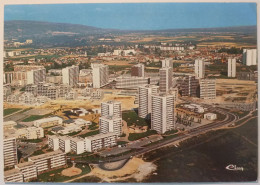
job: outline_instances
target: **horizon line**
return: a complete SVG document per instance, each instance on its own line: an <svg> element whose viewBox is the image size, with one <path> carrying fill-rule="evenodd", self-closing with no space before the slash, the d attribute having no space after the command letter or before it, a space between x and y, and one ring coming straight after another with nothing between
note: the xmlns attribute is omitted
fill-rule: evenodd
<svg viewBox="0 0 260 185"><path fill-rule="evenodd" d="M180 28L175 28L157 29L132 29L134 30L126 29L108 28L104 28L88 25L75 23L61 22L44 21L38 20L20 20L16 19L18 20L4 20L4 22L19 21L37 22L44 23L62 24L76 25L85 26L101 29L115 30L122 31L161 31L174 30L191 29L206 29L227 28L231 28L244 27L257 26L256 24L254 25L246 25L230 26L208 27L198 27Z"/></svg>

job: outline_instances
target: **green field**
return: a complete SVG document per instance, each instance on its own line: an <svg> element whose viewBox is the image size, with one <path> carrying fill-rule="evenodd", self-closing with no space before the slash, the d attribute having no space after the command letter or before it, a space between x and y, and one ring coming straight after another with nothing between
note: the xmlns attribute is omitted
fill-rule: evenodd
<svg viewBox="0 0 260 185"><path fill-rule="evenodd" d="M32 115L22 120L22 122L29 122L37 120L45 117L45 115Z"/></svg>
<svg viewBox="0 0 260 185"><path fill-rule="evenodd" d="M128 138L130 142L131 141L134 141L148 136L157 134L158 133L154 130L148 130L147 132L141 133L130 133Z"/></svg>
<svg viewBox="0 0 260 185"><path fill-rule="evenodd" d="M142 118L139 117L136 112L132 111L126 111L128 112L123 112L122 115L123 120L127 122L127 126L130 126L134 124L140 126L148 126L148 122L149 124L148 120L146 120Z"/></svg>
<svg viewBox="0 0 260 185"><path fill-rule="evenodd" d="M18 111L22 109L20 108L11 108L7 109L4 109L4 116L6 116L13 113Z"/></svg>
<svg viewBox="0 0 260 185"><path fill-rule="evenodd" d="M80 168L82 171L83 172L79 175L78 175L71 177L61 175L61 172L67 168L62 168L50 171L39 175L37 180L35 181L40 182L63 182L71 179L72 178L78 177L85 174L89 173L91 170L89 166L90 165L86 165L76 164L76 166L74 167ZM69 165L70 168L73 165Z"/></svg>
<svg viewBox="0 0 260 185"><path fill-rule="evenodd" d="M99 134L99 130L97 130L95 131L87 132L87 133L80 135L79 136L83 138L90 136Z"/></svg>

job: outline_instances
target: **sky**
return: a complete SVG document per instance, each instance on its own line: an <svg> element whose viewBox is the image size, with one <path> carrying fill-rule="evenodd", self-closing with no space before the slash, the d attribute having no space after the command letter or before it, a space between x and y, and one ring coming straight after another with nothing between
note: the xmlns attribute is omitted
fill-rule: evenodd
<svg viewBox="0 0 260 185"><path fill-rule="evenodd" d="M100 4L69 4L25 5L6 5L4 9L4 17L5 21L10 20L27 20L53 22L79 24L97 27L100 28L109 28L127 30L156 30L165 29L188 28L201 28L220 27L241 26L256 25L256 16L257 12L255 3L129 3L123 3L109 4L104 3Z"/></svg>

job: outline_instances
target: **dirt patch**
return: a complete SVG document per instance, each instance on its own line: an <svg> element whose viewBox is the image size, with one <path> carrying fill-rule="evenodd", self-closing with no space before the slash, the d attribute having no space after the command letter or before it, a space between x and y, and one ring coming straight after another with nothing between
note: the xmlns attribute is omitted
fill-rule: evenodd
<svg viewBox="0 0 260 185"><path fill-rule="evenodd" d="M91 173L96 176L102 179L107 182L123 181L128 179L130 178L134 178L139 182L146 178L149 174L156 170L156 165L150 162L144 162L142 159L134 157L135 158L133 158L127 162L125 166L118 170L112 171L106 171L101 169L95 166Z"/></svg>
<svg viewBox="0 0 260 185"><path fill-rule="evenodd" d="M71 177L74 176L78 175L82 173L82 170L78 168L74 167L70 167L72 168L65 169L62 171L62 175Z"/></svg>

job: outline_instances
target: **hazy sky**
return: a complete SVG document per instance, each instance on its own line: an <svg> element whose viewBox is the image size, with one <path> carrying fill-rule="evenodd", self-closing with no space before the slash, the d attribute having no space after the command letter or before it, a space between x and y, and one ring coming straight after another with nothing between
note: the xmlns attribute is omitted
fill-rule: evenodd
<svg viewBox="0 0 260 185"><path fill-rule="evenodd" d="M101 28L109 28L135 30L150 30L174 28L196 28L219 27L233 26L256 25L256 3L146 3L138 4L140 3L127 4L119 3L117 4L66 4L44 5L11 5L5 6L5 13L4 11L5 20L30 20L54 22L80 24L98 27Z"/></svg>

